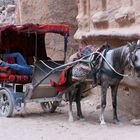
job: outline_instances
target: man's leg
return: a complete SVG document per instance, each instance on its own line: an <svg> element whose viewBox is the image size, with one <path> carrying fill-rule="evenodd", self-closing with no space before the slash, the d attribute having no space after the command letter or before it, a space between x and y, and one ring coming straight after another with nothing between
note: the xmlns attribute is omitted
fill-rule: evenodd
<svg viewBox="0 0 140 140"><path fill-rule="evenodd" d="M18 53L12 53L6 54L2 54L3 57L7 58L12 57L16 59L17 63L18 64L22 66L28 66L25 60L21 54L17 52Z"/></svg>
<svg viewBox="0 0 140 140"><path fill-rule="evenodd" d="M32 74L32 70L30 66L22 66L18 64L10 64L6 62L3 61L1 64L1 66L8 66L13 70L14 70L20 74L31 75Z"/></svg>

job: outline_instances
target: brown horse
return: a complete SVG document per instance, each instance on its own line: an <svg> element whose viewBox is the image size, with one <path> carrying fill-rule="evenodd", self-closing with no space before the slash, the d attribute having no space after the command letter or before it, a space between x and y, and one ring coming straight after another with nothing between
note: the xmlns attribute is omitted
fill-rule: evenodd
<svg viewBox="0 0 140 140"><path fill-rule="evenodd" d="M140 45L139 40L137 43L133 42L120 47L119 48L111 49L108 52L107 51L105 56L102 56L104 60L98 72L98 79L99 83L98 83L101 87L101 108L100 123L101 125L105 125L106 123L104 119L104 113L106 105L106 98L107 90L110 86L111 90L112 99L113 113L113 119L114 123L119 123L119 120L117 114L117 92L119 84L122 79L124 75L124 71L127 65L128 66L129 65L135 69L139 76L140 76ZM69 104L69 120L73 122L72 105L73 98L75 98L76 103L77 107L77 114L80 119L83 119L84 117L81 110L81 104L80 104L82 89L83 85L86 83L83 78L83 81L75 86L72 90L68 92ZM92 73L92 68L91 71Z"/></svg>

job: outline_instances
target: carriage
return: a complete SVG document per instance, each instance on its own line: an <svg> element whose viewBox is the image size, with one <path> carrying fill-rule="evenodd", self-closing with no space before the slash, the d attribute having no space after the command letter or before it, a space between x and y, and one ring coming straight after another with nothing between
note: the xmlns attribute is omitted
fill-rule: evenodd
<svg viewBox="0 0 140 140"><path fill-rule="evenodd" d="M18 111L22 109L26 103L33 102L40 103L42 108L46 112L54 112L57 107L62 100L63 93L68 93L69 99L69 121L73 120L72 105L72 97L71 90L76 96L75 100L77 107L77 115L82 119L83 117L81 109L80 101L83 85L87 81L84 81L86 78L81 79L75 82L71 81L71 74L68 82L69 82L64 91L59 90L53 85L51 81L55 81L56 84L61 79L60 77L63 73L65 69L71 67L73 70L73 66L80 62L89 63L92 65L92 60L88 61L85 60L84 57L80 58L80 59L70 63L65 63L66 59L67 45L69 33L69 26L60 24L25 24L21 26L9 25L0 27L0 51L3 53L20 52L24 57L33 70L33 75L21 75L11 70L7 67L0 66L0 116L9 117L13 115L14 109ZM94 52L90 55L94 57L94 53L99 53L103 61L100 70L101 74L99 78L102 91L101 97L102 99L101 114L100 118L101 124L105 125L104 116L104 111L106 104L106 96L107 88L110 86L112 90L113 118L115 122L118 122L117 111L116 107L117 103L116 96L117 98L117 91L120 81L123 77L129 75L124 75L124 70L127 65L131 66L137 73L140 77L140 62L139 64L140 56L140 42L139 40L136 42L129 43L121 47L114 49L109 50L106 54L106 57L99 52ZM45 48L45 41L44 43L46 33L55 33L64 36L64 59L60 61L53 60L47 56ZM9 63L15 63L13 58L10 58L6 60ZM111 55L114 57L110 60L111 57L107 57ZM93 72L92 68L89 72ZM120 61L116 61L117 58ZM105 84L107 86L102 86Z"/></svg>
<svg viewBox="0 0 140 140"><path fill-rule="evenodd" d="M0 66L0 85L1 83L0 92L0 116L8 117L12 116L14 110L20 111L26 103L33 102L40 103L42 108L46 112L54 112L58 106L62 99L62 96L59 96L58 90L50 84L50 79L53 79L53 81L57 81L62 71L68 64L64 64L66 59L67 45L69 33L69 26L60 24L25 24L21 26L13 25L0 26L0 48L2 51L2 53L20 52L24 57L33 70L33 75L21 75L8 69L7 67ZM47 55L45 48L45 33L53 33L61 35L64 37L64 59L59 61L51 60ZM15 63L12 57L5 60L9 63Z"/></svg>

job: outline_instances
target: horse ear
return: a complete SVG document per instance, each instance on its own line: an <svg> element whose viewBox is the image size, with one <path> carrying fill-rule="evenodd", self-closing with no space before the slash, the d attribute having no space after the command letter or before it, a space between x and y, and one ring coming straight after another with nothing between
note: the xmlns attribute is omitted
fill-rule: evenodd
<svg viewBox="0 0 140 140"><path fill-rule="evenodd" d="M133 45L129 42L127 42L128 47L129 46L131 46Z"/></svg>
<svg viewBox="0 0 140 140"><path fill-rule="evenodd" d="M135 42L129 43L131 42L127 42L128 48L129 46L129 51L132 52L136 49L137 45Z"/></svg>
<svg viewBox="0 0 140 140"><path fill-rule="evenodd" d="M137 43L137 45L140 45L140 40L138 40Z"/></svg>

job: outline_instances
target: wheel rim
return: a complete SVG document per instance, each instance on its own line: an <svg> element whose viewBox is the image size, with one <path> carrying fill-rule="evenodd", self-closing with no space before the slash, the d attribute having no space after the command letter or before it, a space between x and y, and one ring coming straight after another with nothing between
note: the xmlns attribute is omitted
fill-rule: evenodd
<svg viewBox="0 0 140 140"><path fill-rule="evenodd" d="M58 105L59 104L55 101L48 101L50 102L45 102L41 103L42 109L46 112L48 112L53 113L56 109Z"/></svg>
<svg viewBox="0 0 140 140"><path fill-rule="evenodd" d="M53 106L53 102L45 102L44 104L43 102L44 109L49 110L51 110Z"/></svg>
<svg viewBox="0 0 140 140"><path fill-rule="evenodd" d="M8 99L8 96L7 95L3 93L2 95L1 93L0 100L0 114L3 116L7 115L10 109L10 103Z"/></svg>

